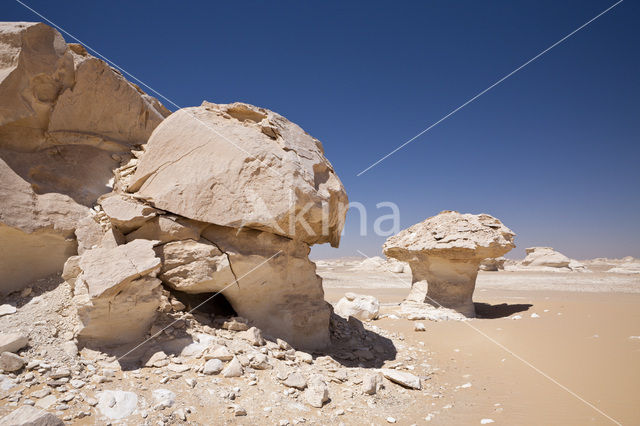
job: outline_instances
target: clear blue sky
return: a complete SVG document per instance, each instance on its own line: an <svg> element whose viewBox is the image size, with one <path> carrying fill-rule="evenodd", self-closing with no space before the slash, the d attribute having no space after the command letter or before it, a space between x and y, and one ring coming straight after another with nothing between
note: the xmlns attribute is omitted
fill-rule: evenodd
<svg viewBox="0 0 640 426"><path fill-rule="evenodd" d="M522 256L524 247L549 244L573 258L640 256L640 4L628 0L359 178L356 173L614 3L610 0L532 1L311 2L291 1L198 2L67 1L25 0L26 3L181 106L199 105L203 99L219 103L242 101L272 109L288 117L324 143L326 153L344 183L351 200L363 203L369 210L369 233L376 214L389 214L388 209L375 210L376 202L393 201L401 208L401 229L446 209L495 215L518 234L512 257ZM369 255L379 254L384 237L358 237L358 214L349 214L341 248L314 247L313 257L352 256L358 249ZM42 20L19 4L4 0L2 20Z"/></svg>

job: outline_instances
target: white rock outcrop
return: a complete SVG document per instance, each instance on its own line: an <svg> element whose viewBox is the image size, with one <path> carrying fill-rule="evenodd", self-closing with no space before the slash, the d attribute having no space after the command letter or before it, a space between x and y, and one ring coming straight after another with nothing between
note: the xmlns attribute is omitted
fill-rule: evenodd
<svg viewBox="0 0 640 426"><path fill-rule="evenodd" d="M578 272L585 272L589 269L583 264L566 256L550 247L532 247L526 249L526 255L525 259L507 267L506 270L517 271L530 271L569 272L573 271Z"/></svg>
<svg viewBox="0 0 640 426"><path fill-rule="evenodd" d="M609 269L605 272L613 273L624 274L640 274L640 262L628 261L630 262L624 262L619 265Z"/></svg>
<svg viewBox="0 0 640 426"><path fill-rule="evenodd" d="M128 343L142 338L147 332L156 315L156 311L161 302L161 281L155 277L162 264L153 249L154 241L144 240L137 240L114 248L95 248L84 252L82 256L73 258L68 261L65 277L73 286L74 302L82 328L78 332L78 339L87 344L114 345ZM77 265L74 269L72 263Z"/></svg>
<svg viewBox="0 0 640 426"><path fill-rule="evenodd" d="M266 333L280 338L296 346L312 349L324 347L329 344L328 324L332 306L325 302L321 278L315 273L315 264L307 258L311 249L305 243L265 232L249 229L236 229L212 225L202 231L203 238L215 244L227 256L230 267L221 271L220 280L214 275L206 291L219 291L224 288L223 294L239 315L250 320ZM228 271L233 272L233 278L229 277ZM190 292L187 288L182 291Z"/></svg>
<svg viewBox="0 0 640 426"><path fill-rule="evenodd" d="M323 153L321 144L293 123L268 110L244 104L217 105L206 102L201 107L179 110L154 131L135 171L128 190L135 199L127 198L127 203L140 204L128 214L121 214L123 222L115 222L109 207L102 202L105 214L130 242L141 236L158 241L155 250L163 265L158 276L168 288L192 294L221 292L238 314L256 324L266 333L286 340L297 346L313 349L329 345L328 327L331 308L324 300L321 279L315 274L315 265L308 258L311 244L328 242L337 246L344 221L347 198L343 187ZM153 206L155 211L141 212L143 203Z"/></svg>
<svg viewBox="0 0 640 426"><path fill-rule="evenodd" d="M1 22L0 27L0 197L3 201L0 205L0 294L19 290L32 281L60 271L69 256L76 254L77 246L74 230L100 195L111 191L113 172L128 158L132 147L145 143L152 131L169 113L157 100L147 95L104 62L91 56L80 45L67 45L58 31L42 23L20 22Z"/></svg>
<svg viewBox="0 0 640 426"><path fill-rule="evenodd" d="M63 278L72 285L73 299L80 325L76 335L81 345L115 345L138 340L148 331L158 309L186 309L182 302L162 296L162 287L191 294L221 292L236 312L269 334L310 349L328 346L331 308L324 300L322 282L308 256L311 244L328 243L337 247L345 219L348 200L343 186L324 154L322 144L294 123L271 111L243 103L219 105L208 102L170 114L157 100L147 95L110 66L87 53L81 45L68 45L55 29L38 23L0 23L0 198L0 294L18 290L31 281L63 270Z"/></svg>
<svg viewBox="0 0 640 426"><path fill-rule="evenodd" d="M453 211L444 211L404 230L394 236L388 238L383 247L385 255L409 263L412 271L412 290L404 304L430 305L452 309L467 317L475 317L475 310L472 298L479 266L484 259L502 256L515 246L513 239L515 234L497 219L487 214L463 214Z"/></svg>
<svg viewBox="0 0 640 426"><path fill-rule="evenodd" d="M405 263L392 258L384 259L378 256L374 256L365 259L358 265L353 269L367 271L385 272L402 273L408 271L408 265Z"/></svg>
<svg viewBox="0 0 640 426"><path fill-rule="evenodd" d="M59 271L68 257L76 254L77 246L74 231L77 223L89 213L87 208L76 203L69 196L53 193L35 194L31 185L12 170L4 160L0 157L0 233L0 293L7 293L22 289L31 282Z"/></svg>
<svg viewBox="0 0 640 426"><path fill-rule="evenodd" d="M86 240L99 241L97 247L84 251L79 260L71 258L66 269L73 270L73 265L96 250L101 253L130 245L139 241L152 245L158 260L157 278L168 288L185 293L196 294L221 292L237 313L257 325L268 334L282 338L297 346L312 349L329 345L329 332L328 327L331 308L324 300L321 278L316 275L315 264L308 259L310 248L307 241L245 226L238 228L203 222L208 216L207 209L218 204L208 204L212 195L206 191L198 192L194 190L173 193L170 200L179 204L182 196L188 203L201 203L197 209L202 215L182 216L187 211L179 209L168 212L160 208L152 199L143 197L137 192L131 195L114 192L100 198L101 226L106 226L113 237L108 240L93 237ZM171 175L180 177L183 172L180 164L167 164L162 168L165 178ZM129 253L109 251L113 263L125 261ZM319 204L306 209L308 214L321 216L326 213ZM89 311L96 315L104 314L100 309L78 309L86 318ZM184 149L181 139L174 139L174 151ZM330 195L340 200L347 199L340 184L340 194ZM149 285L156 282L155 274L145 278ZM234 125L244 132L246 126L236 120ZM324 195L327 189L320 185L317 192ZM216 163L218 157L210 156L206 161ZM278 142L295 146L296 140ZM342 212L329 212L330 220ZM142 161L152 153L150 148L142 157ZM245 153L236 150L235 154L244 158ZM329 233L322 238L333 238L329 227ZM83 247L92 244L83 239ZM198 121L192 121L191 126L198 126ZM343 218L335 225L341 227ZM124 257L116 261L117 256Z"/></svg>
<svg viewBox="0 0 640 426"><path fill-rule="evenodd" d="M520 263L524 266L531 267L567 268L572 260L550 247L533 247L529 248L526 248L526 258Z"/></svg>
<svg viewBox="0 0 640 426"><path fill-rule="evenodd" d="M372 320L378 318L380 305L378 300L375 296L356 294L357 293L347 292L345 296L338 301L334 307L334 312L339 315L347 319L351 316L360 320Z"/></svg>

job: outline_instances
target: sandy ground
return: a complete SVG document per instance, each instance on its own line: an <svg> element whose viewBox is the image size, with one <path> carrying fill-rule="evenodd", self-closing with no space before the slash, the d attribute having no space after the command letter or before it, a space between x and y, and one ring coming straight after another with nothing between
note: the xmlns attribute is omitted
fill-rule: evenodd
<svg viewBox="0 0 640 426"><path fill-rule="evenodd" d="M406 319L383 318L373 322L376 326L402 335L406 346L428 349L424 356L435 370L430 379L433 389L442 389L438 398L420 395L410 412L397 413L398 424L423 424L430 413L431 424L480 424L482 419L491 419L497 424L640 424L640 339L630 336L640 336L640 276L598 273L540 273L501 272L480 272L474 297L480 318L465 322L438 322L424 321L426 332L413 331L413 322ZM382 302L382 313L392 313L409 291L410 275L385 272L353 272L346 268L321 266L318 273L323 276L327 301L335 302L348 291L376 296ZM417 358L416 365L424 361Z"/></svg>
<svg viewBox="0 0 640 426"><path fill-rule="evenodd" d="M169 366L122 370L112 362L116 356L83 351L79 357L69 358L62 349L73 325L69 311L69 288L58 279L39 283L24 301L11 296L4 301L18 306L18 313L0 317L0 330L19 331L30 335L30 348L21 353L27 360L42 359L53 365L71 369L74 378L86 383L79 390L60 384L51 388L55 402L47 410L73 425L125 424L130 425L184 424L351 425L386 424L391 416L399 425L424 424L482 424L482 420L507 425L553 424L564 425L605 424L640 424L640 276L601 273L480 272L474 297L480 318L469 321L423 322L427 331L415 332L413 322L396 315L399 303L409 292L411 274L354 269L352 264L319 262L318 272L324 279L326 299L335 304L347 291L375 295L382 303L380 319L351 325L363 332L349 332L325 352L313 353L313 364L270 358L273 369L257 370L234 379L199 374L202 358L172 355ZM50 385L49 372L32 371L6 376L16 381L16 387L0 392L0 418L28 400L41 401L34 394ZM308 377L319 373L328 383L330 401L320 409L306 405L303 392L285 387L276 376L284 367ZM138 409L126 419L109 421L91 401L103 390L133 391L138 397ZM379 366L413 373L422 380L422 390L406 389L385 379L384 386L374 396L362 393L363 380L376 372ZM203 323L188 314L176 312L183 325L149 345L177 344L180 336L206 331ZM175 404L167 408L155 409L153 391L167 389L176 394ZM257 349L234 349L240 342L231 331L208 329L237 353L248 353ZM246 416L235 416L237 406L246 409Z"/></svg>

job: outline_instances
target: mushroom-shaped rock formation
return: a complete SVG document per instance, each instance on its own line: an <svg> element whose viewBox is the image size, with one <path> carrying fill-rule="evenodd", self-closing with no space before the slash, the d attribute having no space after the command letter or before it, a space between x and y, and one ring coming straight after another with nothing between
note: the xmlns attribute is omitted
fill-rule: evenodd
<svg viewBox="0 0 640 426"><path fill-rule="evenodd" d="M387 239L383 247L385 255L409 263L412 271L412 290L407 300L410 303L426 303L436 307L443 307L452 309L467 317L475 317L475 310L472 299L476 278L480 264L484 259L502 256L514 247L513 238L515 234L497 219L487 214L463 214L453 211L445 211L414 225Z"/></svg>

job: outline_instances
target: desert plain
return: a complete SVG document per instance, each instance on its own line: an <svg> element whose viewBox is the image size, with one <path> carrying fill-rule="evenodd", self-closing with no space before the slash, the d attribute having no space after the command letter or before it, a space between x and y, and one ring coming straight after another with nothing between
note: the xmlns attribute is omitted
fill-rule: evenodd
<svg viewBox="0 0 640 426"><path fill-rule="evenodd" d="M498 271L480 271L474 296L478 318L468 321L422 321L427 331L414 332L414 321L391 317L410 291L411 274L377 270L367 271L356 268L362 259L318 261L328 301L336 302L346 291L374 295L380 300L382 317L374 325L404 336L399 345L407 350L428 349L420 360L438 368L430 377L431 386L442 391L441 397L419 398L411 410L398 417L401 424L421 424L430 413L434 424L479 424L483 418L492 419L498 424L615 424L562 387L566 388L623 424L636 424L640 418L639 394L640 390L640 312L637 308L640 298L640 276L606 273Z"/></svg>

